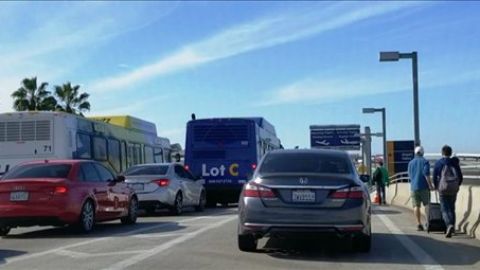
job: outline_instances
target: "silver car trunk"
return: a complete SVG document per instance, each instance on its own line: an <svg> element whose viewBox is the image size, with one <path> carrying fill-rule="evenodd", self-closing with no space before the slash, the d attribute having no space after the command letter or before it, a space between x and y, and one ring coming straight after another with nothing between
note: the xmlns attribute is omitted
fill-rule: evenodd
<svg viewBox="0 0 480 270"><path fill-rule="evenodd" d="M165 179L168 177L165 175L136 175L134 176L126 176L126 178L125 182L138 193L146 192L152 192L158 189L159 188L161 188L157 183L153 182L154 180Z"/></svg>

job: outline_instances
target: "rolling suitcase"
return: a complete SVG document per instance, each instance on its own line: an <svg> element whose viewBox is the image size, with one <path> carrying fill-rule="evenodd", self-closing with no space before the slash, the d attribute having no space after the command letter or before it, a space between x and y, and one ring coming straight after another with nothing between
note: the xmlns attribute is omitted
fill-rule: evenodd
<svg viewBox="0 0 480 270"><path fill-rule="evenodd" d="M439 201L438 193L439 192L435 191L436 203L432 202L430 202L429 206L429 210L427 216L427 220L426 229L428 233L431 232L442 232L446 233L446 229L447 229L442 216L441 207Z"/></svg>

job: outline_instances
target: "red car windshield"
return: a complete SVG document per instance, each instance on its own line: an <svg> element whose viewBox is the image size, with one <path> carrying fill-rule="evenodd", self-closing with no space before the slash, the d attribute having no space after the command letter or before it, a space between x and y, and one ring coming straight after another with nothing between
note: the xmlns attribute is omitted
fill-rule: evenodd
<svg viewBox="0 0 480 270"><path fill-rule="evenodd" d="M13 169L5 174L2 180L14 179L27 178L31 179L42 178L67 178L68 175L72 166L73 165L67 164L27 164L25 165L21 165Z"/></svg>

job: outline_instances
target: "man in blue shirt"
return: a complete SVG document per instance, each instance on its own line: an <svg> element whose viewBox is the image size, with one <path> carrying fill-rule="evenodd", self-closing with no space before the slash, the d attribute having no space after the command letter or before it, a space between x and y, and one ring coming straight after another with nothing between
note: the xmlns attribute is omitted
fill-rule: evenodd
<svg viewBox="0 0 480 270"><path fill-rule="evenodd" d="M424 230L421 220L421 203L425 207L425 211L428 212L428 206L430 203L430 190L434 188L430 178L430 165L428 161L423 157L424 153L424 148L418 145L415 149L415 155L414 159L409 162L408 167L408 173L410 181L411 191L411 196L412 202L414 209L414 213L417 223L417 230L422 231Z"/></svg>

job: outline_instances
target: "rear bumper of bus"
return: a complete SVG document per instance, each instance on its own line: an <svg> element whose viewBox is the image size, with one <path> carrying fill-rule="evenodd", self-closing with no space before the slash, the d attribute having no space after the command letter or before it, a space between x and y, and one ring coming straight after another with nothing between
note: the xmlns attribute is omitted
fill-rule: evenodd
<svg viewBox="0 0 480 270"><path fill-rule="evenodd" d="M208 202L229 203L238 203L239 198L243 185L233 186L226 186L228 187L222 186L223 187L215 186L210 186L206 185L207 200Z"/></svg>

